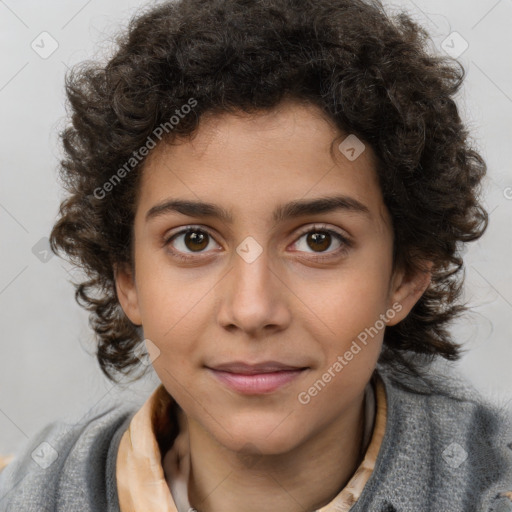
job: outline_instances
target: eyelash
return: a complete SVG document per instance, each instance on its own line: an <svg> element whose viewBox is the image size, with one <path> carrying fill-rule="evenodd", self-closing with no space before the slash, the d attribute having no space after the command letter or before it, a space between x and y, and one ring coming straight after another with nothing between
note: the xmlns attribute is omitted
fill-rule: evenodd
<svg viewBox="0 0 512 512"><path fill-rule="evenodd" d="M328 228L324 225L315 225L299 233L296 240L297 241L305 235L310 233L319 232L328 233L340 242L341 247L325 256L321 252L319 256L314 256L312 259L320 262L326 260L331 259L335 256L344 255L352 246L352 242L347 238L336 231ZM164 245L170 247L173 240L179 236L187 234L189 232L201 232L207 234L209 237L214 238L209 231L199 226L195 226L191 225L173 234L165 239ZM198 258L196 256L186 256L180 251L170 248L169 250L174 256L183 261L190 261ZM203 254L199 252L195 254Z"/></svg>

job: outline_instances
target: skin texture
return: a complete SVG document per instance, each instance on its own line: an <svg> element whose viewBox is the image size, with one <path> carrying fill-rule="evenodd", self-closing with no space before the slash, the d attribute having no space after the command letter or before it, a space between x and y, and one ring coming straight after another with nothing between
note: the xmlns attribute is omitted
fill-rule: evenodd
<svg viewBox="0 0 512 512"><path fill-rule="evenodd" d="M316 106L285 102L271 112L248 115L219 114L202 119L194 138L156 147L147 159L141 182L134 227L135 251L135 276L128 267L116 269L116 288L122 308L133 323L143 326L145 336L161 351L152 364L162 383L183 409L189 430L191 471L189 482L190 503L201 512L313 510L328 503L346 483L359 464L363 422L364 389L370 379L382 347L383 329L305 405L298 400L349 348L358 335L398 303L401 309L387 325L403 320L429 284L429 273L406 275L399 270L392 272L393 235L390 216L383 202L376 175L374 156L370 146L353 162L336 150L333 158L330 153L331 141L341 135ZM265 395L240 395L217 380L206 367L236 360L255 362L273 360L308 369L284 387ZM276 207L291 201L318 198L344 194L366 205L370 214L341 210L311 214L274 223L271 215ZM212 202L232 212L232 224L210 217L190 217L171 211L146 221L146 213L154 206L170 198ZM181 235L165 245L170 236L192 224L212 235L198 246ZM248 236L256 240L263 252L250 264L235 251ZM320 250L311 240L311 233L323 233L330 228L350 240L349 247L331 237ZM170 248L192 257L186 263L173 255Z"/></svg>

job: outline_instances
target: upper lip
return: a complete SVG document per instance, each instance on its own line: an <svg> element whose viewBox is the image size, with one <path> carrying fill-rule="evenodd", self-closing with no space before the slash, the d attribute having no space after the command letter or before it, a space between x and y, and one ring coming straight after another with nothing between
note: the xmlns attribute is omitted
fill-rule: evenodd
<svg viewBox="0 0 512 512"><path fill-rule="evenodd" d="M210 367L211 369L233 373L244 374L252 374L267 373L279 371L294 370L304 369L305 367L290 365L274 361L267 361L255 364L250 364L238 361L234 361Z"/></svg>

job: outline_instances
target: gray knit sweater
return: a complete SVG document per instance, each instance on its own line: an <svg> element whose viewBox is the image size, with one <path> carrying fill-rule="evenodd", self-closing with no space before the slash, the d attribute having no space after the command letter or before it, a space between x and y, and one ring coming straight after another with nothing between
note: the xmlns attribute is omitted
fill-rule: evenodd
<svg viewBox="0 0 512 512"><path fill-rule="evenodd" d="M459 377L446 378L432 373L428 380L396 375L385 368L377 367L385 385L388 402L388 415L385 434L374 470L352 512L512 512L512 499L500 494L512 490L512 411L483 400L477 392ZM119 512L115 469L116 457L120 439L136 411L116 406L90 415L74 426L59 421L48 425L26 444L17 456L0 474L0 511L33 512Z"/></svg>

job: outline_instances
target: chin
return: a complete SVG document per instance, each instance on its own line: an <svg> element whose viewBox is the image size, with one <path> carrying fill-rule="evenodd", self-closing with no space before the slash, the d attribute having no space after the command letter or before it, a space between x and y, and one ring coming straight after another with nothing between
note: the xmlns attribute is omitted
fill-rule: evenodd
<svg viewBox="0 0 512 512"><path fill-rule="evenodd" d="M288 452L298 445L301 441L297 432L290 431L290 425L284 426L283 418L276 418L275 421L265 423L265 424L253 422L237 422L236 426L230 428L226 426L226 430L217 431L218 436L214 435L218 442L222 444L225 448L231 451L236 452L243 456L280 455Z"/></svg>

